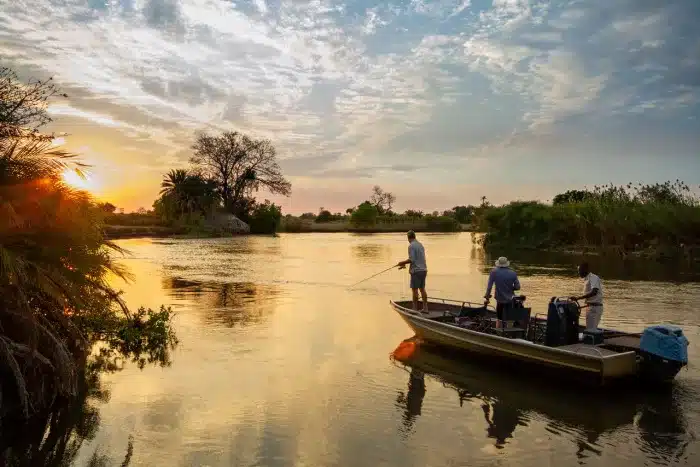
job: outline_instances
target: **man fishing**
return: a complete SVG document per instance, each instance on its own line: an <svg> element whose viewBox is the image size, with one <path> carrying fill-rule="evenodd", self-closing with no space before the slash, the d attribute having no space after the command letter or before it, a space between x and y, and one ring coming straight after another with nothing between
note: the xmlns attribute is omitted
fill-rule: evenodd
<svg viewBox="0 0 700 467"><path fill-rule="evenodd" d="M409 242L408 251L408 259L407 259L396 264L400 269L404 269L406 265L410 265L409 269L410 277L410 287L412 291L413 305L414 311L418 311L418 292L420 291L423 303L423 307L421 311L424 313L428 313L428 300L425 288L427 273L427 268L425 250L422 244L416 238L415 232L411 230L406 234Z"/></svg>
<svg viewBox="0 0 700 467"><path fill-rule="evenodd" d="M585 300L588 307L586 315L586 330L596 330L601 320L603 312L603 294L601 280L598 276L590 272L590 267L587 262L583 262L578 267L578 275L584 280L583 291L583 295L569 297L574 301Z"/></svg>
<svg viewBox="0 0 700 467"><path fill-rule="evenodd" d="M495 285L495 293L497 318L499 321L496 326L500 326L503 319L503 311L508 307L512 306L513 302L514 292L520 290L520 284L516 272L509 267L510 263L506 257L499 257L495 263L495 267L490 273L486 292L484 296L485 304L489 303L493 286Z"/></svg>

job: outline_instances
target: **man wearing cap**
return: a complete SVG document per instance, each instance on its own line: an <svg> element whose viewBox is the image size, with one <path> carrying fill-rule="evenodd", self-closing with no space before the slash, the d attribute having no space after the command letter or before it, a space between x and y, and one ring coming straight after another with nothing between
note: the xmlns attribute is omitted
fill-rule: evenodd
<svg viewBox="0 0 700 467"><path fill-rule="evenodd" d="M490 301L492 288L495 284L495 293L497 317L499 321L502 321L503 311L506 307L512 306L514 294L515 291L520 290L520 284L517 275L514 270L510 269L510 263L506 257L500 257L495 263L495 267L490 273L486 293L484 297L486 305Z"/></svg>
<svg viewBox="0 0 700 467"><path fill-rule="evenodd" d="M410 287L412 290L413 308L416 312L418 309L418 292L420 291L423 303L423 307L422 312L427 313L428 307L427 294L425 288L427 273L427 268L425 251L423 246L416 238L415 232L411 230L406 234L409 242L408 251L408 259L396 264L401 270L408 264L410 264L409 270L410 276Z"/></svg>

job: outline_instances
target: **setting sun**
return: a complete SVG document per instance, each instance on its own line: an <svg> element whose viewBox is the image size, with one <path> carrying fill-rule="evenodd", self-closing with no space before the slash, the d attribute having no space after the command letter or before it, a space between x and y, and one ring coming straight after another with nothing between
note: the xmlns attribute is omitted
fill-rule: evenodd
<svg viewBox="0 0 700 467"><path fill-rule="evenodd" d="M66 169L62 175L63 179L66 183L72 187L77 189L82 190L93 192L96 187L95 179L88 174L84 172L81 173L75 170L70 169Z"/></svg>

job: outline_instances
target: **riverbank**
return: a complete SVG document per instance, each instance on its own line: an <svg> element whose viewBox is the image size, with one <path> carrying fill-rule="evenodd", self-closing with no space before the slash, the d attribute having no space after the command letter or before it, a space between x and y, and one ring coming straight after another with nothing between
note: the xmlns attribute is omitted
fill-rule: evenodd
<svg viewBox="0 0 700 467"><path fill-rule="evenodd" d="M446 231L431 228L425 223L380 223L370 226L353 226L349 221L337 221L322 223L304 220L296 223L291 228L283 221L279 229L279 233L310 233L314 232L323 233L391 233L406 232L410 230L422 233L438 233ZM241 233L219 234L211 234L199 232L194 232L185 228L159 225L138 225L134 226L122 225L106 225L104 229L107 238L112 239L143 238L194 237L222 237L234 235L246 235ZM459 229L454 231L472 231L473 227L468 224L461 224Z"/></svg>
<svg viewBox="0 0 700 467"><path fill-rule="evenodd" d="M460 224L456 223L431 225L428 221L416 220L408 222L403 221L393 222L379 222L369 225L353 225L349 220L345 220L325 222L316 222L312 220L292 217L290 218L283 218L280 228L280 232L295 233L320 232L327 233L342 233L346 232L355 233L388 233L405 232L412 230L416 232L431 233L437 233L467 231L472 231L473 227L468 224Z"/></svg>
<svg viewBox="0 0 700 467"><path fill-rule="evenodd" d="M177 236L186 234L186 229L164 226L149 225L141 226L108 225L104 227L104 231L107 238L111 240L117 239L136 238L142 237L161 238Z"/></svg>

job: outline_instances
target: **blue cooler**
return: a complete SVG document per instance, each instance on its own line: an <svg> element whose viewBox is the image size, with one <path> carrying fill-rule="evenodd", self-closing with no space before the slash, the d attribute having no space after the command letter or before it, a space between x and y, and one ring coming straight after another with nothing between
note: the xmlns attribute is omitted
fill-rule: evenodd
<svg viewBox="0 0 700 467"><path fill-rule="evenodd" d="M668 325L656 325L646 328L643 332L640 342L640 350L665 360L686 364L688 361L688 356L687 352L688 342L687 338L683 334L682 329L676 326Z"/></svg>

